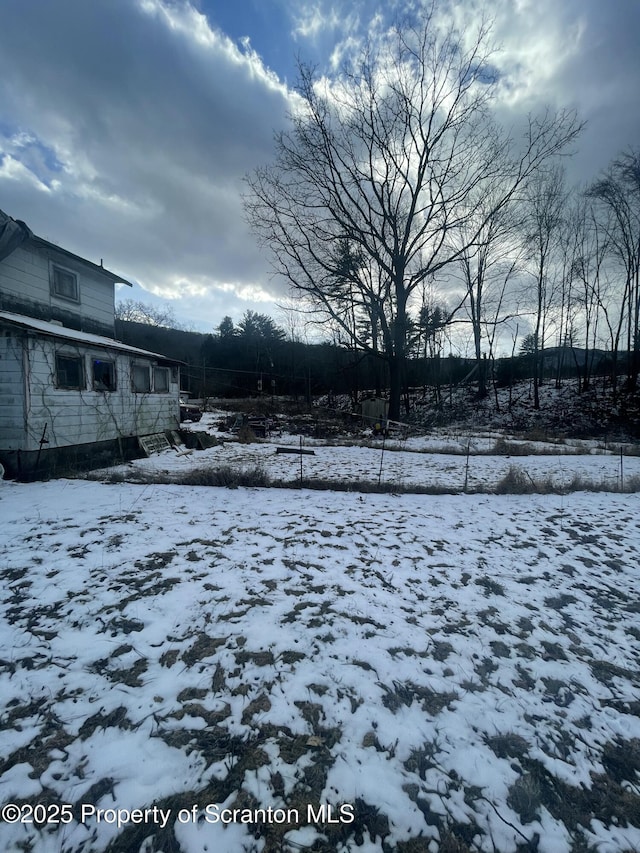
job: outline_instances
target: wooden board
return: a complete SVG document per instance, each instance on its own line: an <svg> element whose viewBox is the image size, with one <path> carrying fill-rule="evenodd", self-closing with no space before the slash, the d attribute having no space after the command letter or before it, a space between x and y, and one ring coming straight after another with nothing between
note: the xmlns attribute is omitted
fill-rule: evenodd
<svg viewBox="0 0 640 853"><path fill-rule="evenodd" d="M156 435L139 436L138 439L140 446L147 456L165 451L171 449L171 446L164 432Z"/></svg>

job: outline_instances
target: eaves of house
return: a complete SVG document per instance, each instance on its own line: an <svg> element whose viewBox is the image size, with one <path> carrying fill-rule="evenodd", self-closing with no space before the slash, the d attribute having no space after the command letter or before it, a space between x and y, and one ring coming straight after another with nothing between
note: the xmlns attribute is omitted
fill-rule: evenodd
<svg viewBox="0 0 640 853"><path fill-rule="evenodd" d="M35 333L89 346L98 346L102 348L115 350L131 354L156 359L160 365L180 365L184 363L163 355L131 346L110 338L74 330L53 322L49 322L5 311L0 311L0 322L4 321L18 327Z"/></svg>

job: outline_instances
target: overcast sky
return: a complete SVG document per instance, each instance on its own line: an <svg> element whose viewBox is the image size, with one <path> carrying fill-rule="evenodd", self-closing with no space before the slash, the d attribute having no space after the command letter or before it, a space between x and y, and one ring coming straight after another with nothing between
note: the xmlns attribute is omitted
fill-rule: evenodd
<svg viewBox="0 0 640 853"><path fill-rule="evenodd" d="M421 4L419 0L325 0L0 0L0 210L26 222L36 234L105 266L137 284L122 295L154 303L170 302L180 323L201 331L212 331L227 313L238 321L247 308L279 317L276 304L284 294L283 285L270 279L268 263L245 224L242 206L243 177L273 155L273 131L285 126L299 57L328 75L368 31ZM591 181L621 150L640 146L640 50L640 0L492 0L486 4L495 18L494 34L502 49L498 61L503 79L509 81L509 108L515 117L545 107L575 107L587 124L570 167L574 180ZM480 4L471 0L451 0L451 13L459 21L472 20Z"/></svg>

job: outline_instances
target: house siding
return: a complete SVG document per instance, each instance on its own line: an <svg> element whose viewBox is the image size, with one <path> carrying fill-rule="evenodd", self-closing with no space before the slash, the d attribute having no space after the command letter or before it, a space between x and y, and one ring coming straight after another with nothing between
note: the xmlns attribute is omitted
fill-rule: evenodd
<svg viewBox="0 0 640 853"><path fill-rule="evenodd" d="M22 342L20 338L13 335L8 330L0 329L0 443L3 448L10 450L19 449L23 444L25 437L24 385L22 363Z"/></svg>
<svg viewBox="0 0 640 853"><path fill-rule="evenodd" d="M114 314L113 281L52 249L35 246L25 243L0 262L0 309L45 320L58 320L68 327L87 332L114 337ZM79 298L77 302L59 297L51 293L51 269L54 264L77 275Z"/></svg>
<svg viewBox="0 0 640 853"><path fill-rule="evenodd" d="M24 451L38 450L46 428L47 449L114 440L177 429L179 425L178 383L170 383L169 393L136 393L131 390L131 355L107 349L61 340L33 337L28 339L26 361L28 373L27 418L28 427ZM56 388L56 354L81 358L84 368L84 387L81 391ZM115 391L93 391L92 386L92 364L94 359L113 362L115 366L117 386ZM152 367L156 362L136 356L134 362Z"/></svg>
<svg viewBox="0 0 640 853"><path fill-rule="evenodd" d="M105 465L139 454L138 437L179 429L179 369L176 361L115 342L114 284L118 276L33 235L0 260L0 461L9 475L28 480L76 469ZM158 381L165 391L137 393L132 388L132 364L146 365L152 378L154 366L169 370L169 383ZM60 276L57 285L67 298L52 290L54 266L76 277ZM97 370L98 389L93 387L93 360L104 362Z"/></svg>

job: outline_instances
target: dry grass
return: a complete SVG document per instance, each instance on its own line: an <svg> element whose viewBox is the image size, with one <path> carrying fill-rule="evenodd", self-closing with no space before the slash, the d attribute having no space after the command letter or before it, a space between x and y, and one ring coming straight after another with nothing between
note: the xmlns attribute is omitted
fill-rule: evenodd
<svg viewBox="0 0 640 853"><path fill-rule="evenodd" d="M111 472L102 478L105 483L116 484L127 482L142 484L173 484L177 485L234 488L243 487L264 488L303 489L371 494L408 494L431 495L484 494L511 495L551 494L562 495L580 491L622 493L640 493L640 477L634 475L625 479L621 486L619 481L597 481L577 475L568 484L556 484L551 478L535 479L516 465L511 465L507 473L493 486L478 484L465 488L433 484L425 485L388 481L331 479L319 477L305 477L291 481L275 480L259 465L241 468L224 465L217 467L205 466L178 473L156 472L137 470Z"/></svg>

